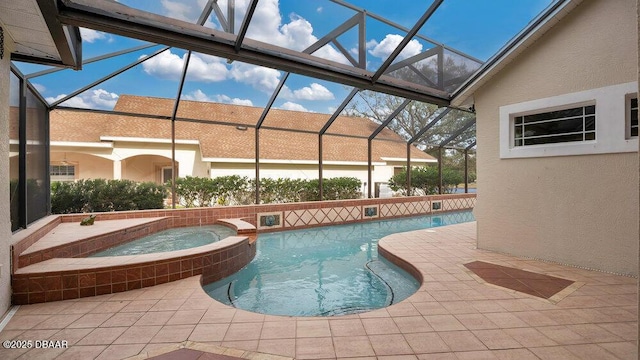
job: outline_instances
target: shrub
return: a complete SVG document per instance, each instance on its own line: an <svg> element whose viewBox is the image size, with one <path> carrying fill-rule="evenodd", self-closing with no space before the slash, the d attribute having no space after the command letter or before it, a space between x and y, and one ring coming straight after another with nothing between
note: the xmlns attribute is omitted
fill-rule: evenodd
<svg viewBox="0 0 640 360"><path fill-rule="evenodd" d="M139 183L129 180L88 179L75 182L51 182L51 199L52 213L56 214L90 212L100 212L133 210L156 209L163 208L167 192L164 186L149 182Z"/></svg>
<svg viewBox="0 0 640 360"><path fill-rule="evenodd" d="M206 178L188 177L176 179L176 194L179 199L180 204L186 207L221 205L241 205L253 203L255 191L255 180L235 175L212 178ZM281 203L307 201L315 201L319 199L318 186L318 180L309 180L282 178L275 179L263 178L260 182L260 195L262 203ZM361 182L357 178L344 177L338 178L325 179L323 183L324 199L331 200L357 198L361 196L360 191Z"/></svg>
<svg viewBox="0 0 640 360"><path fill-rule="evenodd" d="M409 195L429 195L438 193L439 183L439 176L437 167L431 166L420 167L412 168L411 175L411 181L412 193ZM452 193L457 185L464 182L464 176L457 171L452 169L443 169L442 175L443 177L443 193ZM389 187L394 191L399 192L403 195L407 195L406 186L406 168L399 173L393 176L389 181Z"/></svg>

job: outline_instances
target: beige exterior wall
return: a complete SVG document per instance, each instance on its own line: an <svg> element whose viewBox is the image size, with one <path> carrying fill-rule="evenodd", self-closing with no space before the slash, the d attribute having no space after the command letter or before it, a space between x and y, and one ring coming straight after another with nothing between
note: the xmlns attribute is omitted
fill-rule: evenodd
<svg viewBox="0 0 640 360"><path fill-rule="evenodd" d="M9 139L9 116L10 62L10 54L13 48L13 43L5 31L4 44L4 58L0 60L0 203L3 204L0 208L0 314L4 313L10 306L11 302L10 265L11 258L10 254L11 236L9 185L10 162Z"/></svg>
<svg viewBox="0 0 640 360"><path fill-rule="evenodd" d="M474 211L478 222L478 248L491 250L624 274L638 274L638 154L629 152L607 154L500 159L500 107L524 102L637 81L637 21L634 0L611 1L585 1L474 94L477 119L478 202ZM606 121L625 121L624 117ZM606 113L596 121L605 121Z"/></svg>
<svg viewBox="0 0 640 360"><path fill-rule="evenodd" d="M126 174L132 163L136 161L134 157L142 155L154 155L165 158L166 165L170 165L172 156L171 149L171 145L167 143L154 143L132 142L116 141L111 158L115 161L122 161L123 165L123 178L128 178ZM202 157L199 149L199 145L195 144L176 144L175 158L179 165L178 176L182 177L187 176L207 177L207 164L201 161ZM145 180L149 182L154 180Z"/></svg>
<svg viewBox="0 0 640 360"><path fill-rule="evenodd" d="M52 165L64 164L75 165L75 174L76 179L95 179L100 178L109 179L113 178L113 163L111 160L101 157L93 155L73 152L54 152L52 151L50 155L50 161ZM56 181L53 177L51 181Z"/></svg>
<svg viewBox="0 0 640 360"><path fill-rule="evenodd" d="M119 178L140 181L147 181L160 182L161 178L160 173L162 166L171 166L171 145L164 143L153 143L116 141L112 148L88 147L65 145L52 146L51 153L51 164L60 163L66 159L68 163L76 165L77 179L94 179L98 178L113 179ZM202 162L198 144L177 144L176 149L176 160L178 164L178 176L193 176L206 177L208 172L208 163Z"/></svg>

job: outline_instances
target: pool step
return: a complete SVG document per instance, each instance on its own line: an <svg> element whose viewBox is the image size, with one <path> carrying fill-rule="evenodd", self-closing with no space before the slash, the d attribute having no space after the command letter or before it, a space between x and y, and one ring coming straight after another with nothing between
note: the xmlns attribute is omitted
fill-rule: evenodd
<svg viewBox="0 0 640 360"><path fill-rule="evenodd" d="M228 219L218 219L216 222L217 224L225 226L235 230L238 235L243 235L249 237L251 243L255 242L256 238L257 238L256 227L252 224L246 221L241 218L230 218Z"/></svg>

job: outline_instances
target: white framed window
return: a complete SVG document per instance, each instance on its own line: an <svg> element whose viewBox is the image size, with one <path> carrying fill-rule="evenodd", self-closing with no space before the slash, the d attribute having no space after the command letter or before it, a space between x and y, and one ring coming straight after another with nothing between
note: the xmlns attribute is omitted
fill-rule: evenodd
<svg viewBox="0 0 640 360"><path fill-rule="evenodd" d="M630 118L631 102L626 100L628 94L636 93L638 88L637 81L610 86L502 106L499 110L500 158L517 158L563 156L631 152L638 152L638 137L630 137L631 131Z"/></svg>
<svg viewBox="0 0 640 360"><path fill-rule="evenodd" d="M74 181L76 173L76 166L71 164L51 164L50 167L50 173L51 181Z"/></svg>
<svg viewBox="0 0 640 360"><path fill-rule="evenodd" d="M626 100L628 109L627 114L627 127L628 131L627 138L638 137L638 99L636 94L628 95Z"/></svg>
<svg viewBox="0 0 640 360"><path fill-rule="evenodd" d="M562 110L558 110L519 115L513 117L514 131L513 130L514 141L513 146L526 146L570 142L595 140L596 136L596 126L595 105L587 105L583 106L570 106Z"/></svg>

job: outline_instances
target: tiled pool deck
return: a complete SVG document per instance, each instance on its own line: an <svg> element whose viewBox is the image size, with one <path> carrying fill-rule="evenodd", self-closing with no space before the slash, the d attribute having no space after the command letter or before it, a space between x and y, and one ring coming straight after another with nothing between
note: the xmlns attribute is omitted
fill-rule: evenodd
<svg viewBox="0 0 640 360"><path fill-rule="evenodd" d="M165 354L161 359L176 358L220 358L208 352L246 358L261 359L260 353L303 359L337 358L384 359L637 359L637 279L514 257L475 249L476 223L466 223L451 226L392 235L381 241L381 246L416 266L425 279L418 292L405 301L387 308L357 315L327 318L298 318L260 315L228 307L208 297L201 288L198 276L147 288L89 298L21 306L0 334L0 340L66 340L70 344L67 349L0 350L0 359L42 359L59 357L65 359L118 359L134 356L141 359ZM543 299L484 283L462 264L478 260L572 280L577 284L556 303ZM167 354L181 347L194 350Z"/></svg>

